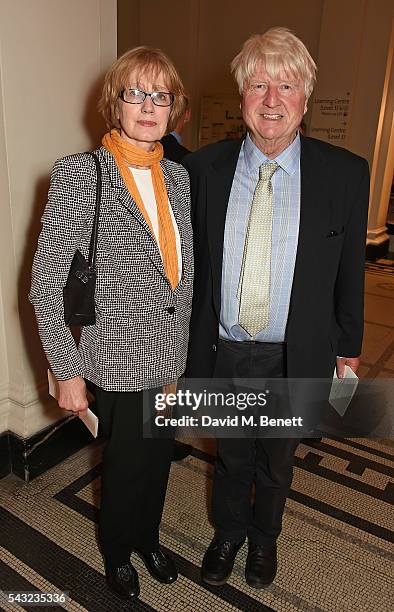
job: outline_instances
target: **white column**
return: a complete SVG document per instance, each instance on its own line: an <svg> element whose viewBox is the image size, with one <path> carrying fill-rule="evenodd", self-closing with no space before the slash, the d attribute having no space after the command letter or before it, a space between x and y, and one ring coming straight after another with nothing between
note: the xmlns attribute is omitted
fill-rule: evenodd
<svg viewBox="0 0 394 612"><path fill-rule="evenodd" d="M371 191L368 223L367 244L377 246L389 240L386 224L390 193L394 170L394 19L393 21L390 44L388 53L386 71L374 153L371 175Z"/></svg>

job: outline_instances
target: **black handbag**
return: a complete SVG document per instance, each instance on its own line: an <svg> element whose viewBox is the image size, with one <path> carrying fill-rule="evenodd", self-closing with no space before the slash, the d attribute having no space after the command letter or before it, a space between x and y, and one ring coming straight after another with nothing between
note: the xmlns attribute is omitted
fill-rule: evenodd
<svg viewBox="0 0 394 612"><path fill-rule="evenodd" d="M96 264L96 260L98 229L101 195L101 166L98 158L94 153L88 152L94 159L97 171L97 178L95 212L87 262L85 258L81 252L77 248L73 258L65 287L63 289L64 319L67 326L86 326L95 324L96 319L95 310Z"/></svg>

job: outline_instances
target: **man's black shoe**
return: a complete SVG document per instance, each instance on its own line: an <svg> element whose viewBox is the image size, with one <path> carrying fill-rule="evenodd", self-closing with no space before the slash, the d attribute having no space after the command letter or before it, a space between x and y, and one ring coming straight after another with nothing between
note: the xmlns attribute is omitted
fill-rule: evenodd
<svg viewBox="0 0 394 612"><path fill-rule="evenodd" d="M250 543L246 562L245 573L245 578L248 585L257 589L264 588L270 585L274 580L277 570L277 550L276 545L269 547L269 548Z"/></svg>
<svg viewBox="0 0 394 612"><path fill-rule="evenodd" d="M177 441L175 441L173 453L172 461L177 462L175 461L180 461L184 459L191 454L193 450L193 446L188 444L181 443Z"/></svg>
<svg viewBox="0 0 394 612"><path fill-rule="evenodd" d="M155 551L146 553L135 551L144 563L150 575L161 583L170 584L176 581L178 577L178 572L174 562L161 548L160 548Z"/></svg>
<svg viewBox="0 0 394 612"><path fill-rule="evenodd" d="M109 567L106 567L106 577L107 583L111 590L123 599L133 599L138 598L140 591L138 575L135 569L129 562L121 566L113 568Z"/></svg>
<svg viewBox="0 0 394 612"><path fill-rule="evenodd" d="M214 537L204 556L202 564L202 580L208 584L217 586L225 584L231 574L237 553L243 544L243 542L236 544L229 541L221 541L215 538Z"/></svg>

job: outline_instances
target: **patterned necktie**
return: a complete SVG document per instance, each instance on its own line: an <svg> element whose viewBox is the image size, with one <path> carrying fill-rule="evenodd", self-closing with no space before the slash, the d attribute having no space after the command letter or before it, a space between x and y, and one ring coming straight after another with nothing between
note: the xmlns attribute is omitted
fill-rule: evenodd
<svg viewBox="0 0 394 612"><path fill-rule="evenodd" d="M272 231L273 197L271 179L278 166L276 162L271 163L263 163L259 169L259 180L256 186L250 211L247 231L244 248L243 259L238 292L238 297L240 302L239 317L239 324L253 337L261 330L267 327L269 318L270 284L271 253Z"/></svg>

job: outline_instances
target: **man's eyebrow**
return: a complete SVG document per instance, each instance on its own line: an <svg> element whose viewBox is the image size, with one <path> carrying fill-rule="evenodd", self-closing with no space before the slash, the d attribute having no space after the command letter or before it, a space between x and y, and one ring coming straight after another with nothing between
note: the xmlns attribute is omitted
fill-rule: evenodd
<svg viewBox="0 0 394 612"><path fill-rule="evenodd" d="M280 84L281 83L286 83L291 84L297 86L301 84L302 83L301 79L296 79L289 77L290 78L284 77L286 78L270 79L254 79L250 81L250 84L255 85L253 84L264 83L268 81L268 80L273 81L275 81Z"/></svg>

